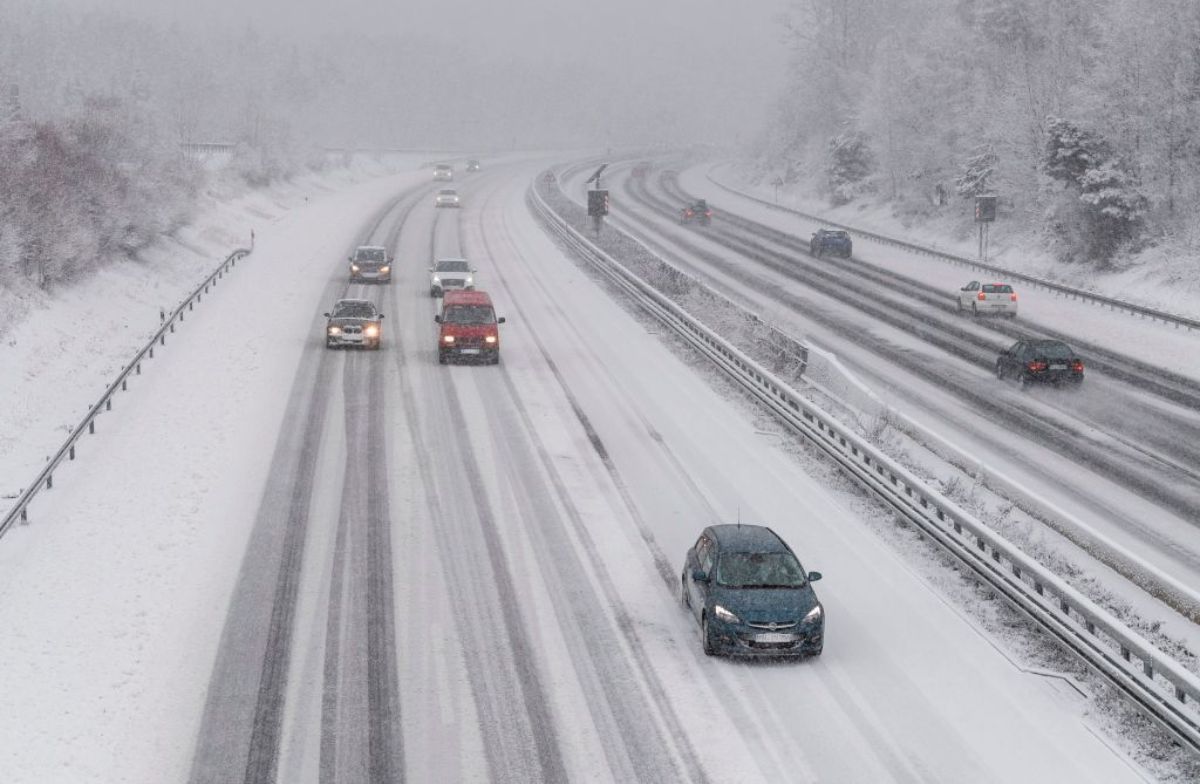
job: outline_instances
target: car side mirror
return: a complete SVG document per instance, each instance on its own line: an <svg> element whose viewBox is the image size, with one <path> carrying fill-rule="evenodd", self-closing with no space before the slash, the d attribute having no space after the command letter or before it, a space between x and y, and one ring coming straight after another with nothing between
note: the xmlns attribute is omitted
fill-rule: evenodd
<svg viewBox="0 0 1200 784"><path fill-rule="evenodd" d="M437 323L442 323L442 319L441 315L435 315L433 320Z"/></svg>
<svg viewBox="0 0 1200 784"><path fill-rule="evenodd" d="M383 314L379 314L378 317L381 321L384 317L385 319L385 315Z"/></svg>
<svg viewBox="0 0 1200 784"><path fill-rule="evenodd" d="M353 263L354 259L353 255L349 257L347 257L347 260L352 263Z"/></svg>
<svg viewBox="0 0 1200 784"><path fill-rule="evenodd" d="M430 272L434 272L434 268L432 267L431 267L427 269Z"/></svg>
<svg viewBox="0 0 1200 784"><path fill-rule="evenodd" d="M506 321L505 317L500 317L496 320L498 324L502 324Z"/></svg>
<svg viewBox="0 0 1200 784"><path fill-rule="evenodd" d="M694 569L691 575L693 581L702 583L706 583L709 581L709 577L706 572L701 569Z"/></svg>
<svg viewBox="0 0 1200 784"><path fill-rule="evenodd" d="M330 313L327 312L322 315L327 318L331 318Z"/></svg>
<svg viewBox="0 0 1200 784"><path fill-rule="evenodd" d="M822 574L816 571L812 571L808 573L807 578L809 582L813 582L818 581L822 578Z"/></svg>

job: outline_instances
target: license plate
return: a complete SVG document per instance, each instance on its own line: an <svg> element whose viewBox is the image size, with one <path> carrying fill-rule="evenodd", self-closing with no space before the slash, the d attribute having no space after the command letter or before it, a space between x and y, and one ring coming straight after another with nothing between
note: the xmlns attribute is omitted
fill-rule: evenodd
<svg viewBox="0 0 1200 784"><path fill-rule="evenodd" d="M775 644L782 643L790 643L794 641L794 635L783 633L762 633L755 635L755 641L759 643Z"/></svg>
<svg viewBox="0 0 1200 784"><path fill-rule="evenodd" d="M1064 364L1050 364L1049 369L1052 370L1066 370L1068 365Z"/></svg>
<svg viewBox="0 0 1200 784"><path fill-rule="evenodd" d="M480 349L476 348L469 348L465 349L462 349L460 353L467 355L476 355L480 353Z"/></svg>

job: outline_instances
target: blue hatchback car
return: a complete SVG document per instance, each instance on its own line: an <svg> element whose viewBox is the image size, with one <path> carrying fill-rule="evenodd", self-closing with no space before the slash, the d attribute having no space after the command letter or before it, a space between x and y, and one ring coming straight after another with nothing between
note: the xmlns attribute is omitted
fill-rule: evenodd
<svg viewBox="0 0 1200 784"><path fill-rule="evenodd" d="M725 524L707 527L687 554L681 578L681 599L700 625L704 652L709 655L724 654L768 656L817 656L823 651L824 611L810 584L821 578L820 572L805 572L798 559L785 542L771 528L755 525Z"/></svg>

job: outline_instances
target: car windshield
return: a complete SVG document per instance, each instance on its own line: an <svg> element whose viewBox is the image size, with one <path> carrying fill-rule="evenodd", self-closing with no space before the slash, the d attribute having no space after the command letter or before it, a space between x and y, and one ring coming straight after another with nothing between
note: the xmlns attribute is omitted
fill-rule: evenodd
<svg viewBox="0 0 1200 784"><path fill-rule="evenodd" d="M716 580L719 586L734 588L798 588L806 585L806 577L799 562L791 553L783 552L760 553L732 552L721 555L717 565Z"/></svg>
<svg viewBox="0 0 1200 784"><path fill-rule="evenodd" d="M463 260L444 260L436 262L436 272L469 272L469 266L467 261Z"/></svg>
<svg viewBox="0 0 1200 784"><path fill-rule="evenodd" d="M380 248L359 248L356 254L356 261L382 262L386 260L386 254L384 249Z"/></svg>
<svg viewBox="0 0 1200 784"><path fill-rule="evenodd" d="M1073 356L1073 352L1066 344L1059 342L1049 342L1032 345L1033 352L1036 356L1048 359L1071 359Z"/></svg>
<svg viewBox="0 0 1200 784"><path fill-rule="evenodd" d="M455 190L449 189L443 189L439 191L439 195L446 196L452 196L457 195Z"/></svg>
<svg viewBox="0 0 1200 784"><path fill-rule="evenodd" d="M495 315L492 307L485 305L457 305L446 308L443 317L443 322L455 324L490 324L495 322Z"/></svg>
<svg viewBox="0 0 1200 784"><path fill-rule="evenodd" d="M452 168L448 165L437 165L436 168L439 171L448 171Z"/></svg>
<svg viewBox="0 0 1200 784"><path fill-rule="evenodd" d="M336 306L334 311L333 316L337 318L374 318L376 313L374 306L370 303L366 302L354 302L352 303L342 303Z"/></svg>
<svg viewBox="0 0 1200 784"><path fill-rule="evenodd" d="M984 284L982 288L984 293L1012 293L1013 290L1010 284Z"/></svg>

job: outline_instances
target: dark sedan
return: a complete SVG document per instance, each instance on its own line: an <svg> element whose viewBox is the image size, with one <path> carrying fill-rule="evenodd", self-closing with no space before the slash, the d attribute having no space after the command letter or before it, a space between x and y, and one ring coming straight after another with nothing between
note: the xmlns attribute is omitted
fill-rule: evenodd
<svg viewBox="0 0 1200 784"><path fill-rule="evenodd" d="M682 600L700 625L704 653L709 655L728 654L755 656L818 656L823 650L824 611L810 584L822 577L819 572L806 572L788 545L770 528L754 525L725 524L707 527L686 556L681 581Z"/></svg>
<svg viewBox="0 0 1200 784"><path fill-rule="evenodd" d="M1080 387L1084 378L1084 362L1065 342L1051 339L1032 339L1019 341L1001 353L996 361L995 371L998 379L1015 379L1023 388L1035 382Z"/></svg>
<svg viewBox="0 0 1200 784"><path fill-rule="evenodd" d="M828 255L839 256L849 259L852 255L853 245L850 235L844 230L819 229L810 240L810 254L818 258Z"/></svg>

